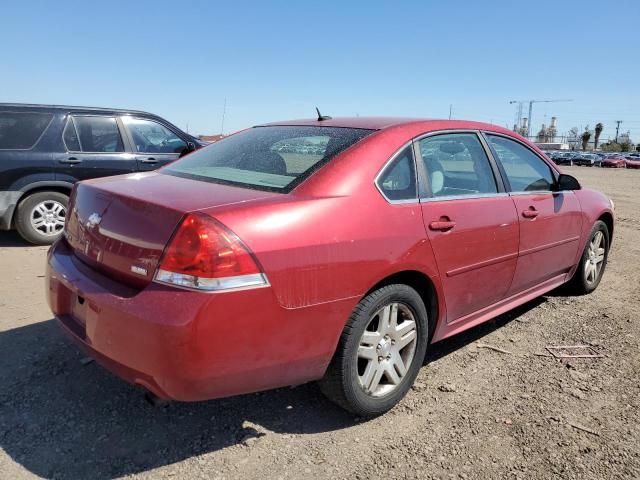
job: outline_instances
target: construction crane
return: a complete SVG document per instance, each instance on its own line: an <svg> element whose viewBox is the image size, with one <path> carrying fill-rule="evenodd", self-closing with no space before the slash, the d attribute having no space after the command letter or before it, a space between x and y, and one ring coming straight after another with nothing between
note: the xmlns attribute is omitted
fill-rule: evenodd
<svg viewBox="0 0 640 480"><path fill-rule="evenodd" d="M566 102L570 102L574 99L553 99L551 100L538 100L518 101L514 100L509 102L509 104L518 104L517 123L518 127L521 123L522 117L523 104L529 103L528 115L528 119L526 132L526 136L530 138L530 134L532 123L532 109L534 103L549 103Z"/></svg>

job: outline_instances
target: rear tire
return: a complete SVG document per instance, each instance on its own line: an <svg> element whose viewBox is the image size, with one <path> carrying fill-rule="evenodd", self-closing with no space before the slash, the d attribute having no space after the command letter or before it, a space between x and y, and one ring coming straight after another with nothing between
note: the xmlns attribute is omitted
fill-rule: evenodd
<svg viewBox="0 0 640 480"><path fill-rule="evenodd" d="M576 295L582 295L592 293L598 286L604 273L607 264L610 242L610 238L607 225L603 221L597 220L592 229L577 268L572 279L568 282L567 287L569 293Z"/></svg>
<svg viewBox="0 0 640 480"><path fill-rule="evenodd" d="M333 358L324 377L319 383L322 392L332 401L348 411L363 417L370 417L382 414L394 407L406 394L418 374L425 355L428 341L428 318L425 306L419 294L412 288L403 284L392 284L372 292L357 305L343 331Z"/></svg>
<svg viewBox="0 0 640 480"><path fill-rule="evenodd" d="M68 196L62 193L53 191L43 191L29 195L18 204L15 220L16 229L23 239L33 244L40 245L46 245L51 244L61 237L63 233L64 223L69 200Z"/></svg>

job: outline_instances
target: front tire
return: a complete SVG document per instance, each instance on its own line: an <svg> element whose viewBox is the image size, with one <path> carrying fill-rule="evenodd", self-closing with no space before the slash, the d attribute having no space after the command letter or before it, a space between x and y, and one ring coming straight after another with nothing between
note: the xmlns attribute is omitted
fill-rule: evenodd
<svg viewBox="0 0 640 480"><path fill-rule="evenodd" d="M324 377L319 383L321 390L330 400L349 411L365 418L382 414L394 407L406 394L417 376L425 355L428 339L428 318L426 308L419 294L412 288L403 284L392 284L376 290L363 299L356 307L343 331L333 358Z"/></svg>
<svg viewBox="0 0 640 480"><path fill-rule="evenodd" d="M28 196L19 203L16 214L15 225L18 232L25 240L33 244L40 245L46 245L51 244L62 236L68 203L69 197L61 192L47 191L34 193Z"/></svg>
<svg viewBox="0 0 640 480"><path fill-rule="evenodd" d="M608 258L610 243L610 235L607 225L602 221L598 220L594 224L576 271L573 277L568 284L569 292L578 295L589 294L597 288L603 276Z"/></svg>

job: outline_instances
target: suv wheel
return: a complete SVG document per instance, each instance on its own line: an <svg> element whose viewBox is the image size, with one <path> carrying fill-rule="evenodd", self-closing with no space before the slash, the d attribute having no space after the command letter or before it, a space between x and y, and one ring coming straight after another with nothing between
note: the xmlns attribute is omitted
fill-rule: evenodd
<svg viewBox="0 0 640 480"><path fill-rule="evenodd" d="M405 395L413 383L423 362L427 346L428 335L427 312L420 295L412 288L403 284L392 284L376 290L363 299L355 309L343 331L334 356L323 379L319 383L324 394L336 404L364 418L379 415L394 407Z"/></svg>
<svg viewBox="0 0 640 480"><path fill-rule="evenodd" d="M26 241L38 245L49 245L62 236L68 204L68 196L58 192L46 191L32 194L23 199L19 204L17 210L15 224L19 233Z"/></svg>

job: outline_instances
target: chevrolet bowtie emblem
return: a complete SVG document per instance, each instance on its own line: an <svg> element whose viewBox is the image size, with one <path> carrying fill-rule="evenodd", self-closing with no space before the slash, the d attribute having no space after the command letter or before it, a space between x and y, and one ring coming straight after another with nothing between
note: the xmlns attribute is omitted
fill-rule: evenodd
<svg viewBox="0 0 640 480"><path fill-rule="evenodd" d="M86 223L86 227L88 228L92 228L96 226L101 222L102 218L99 214L94 212L88 218Z"/></svg>

